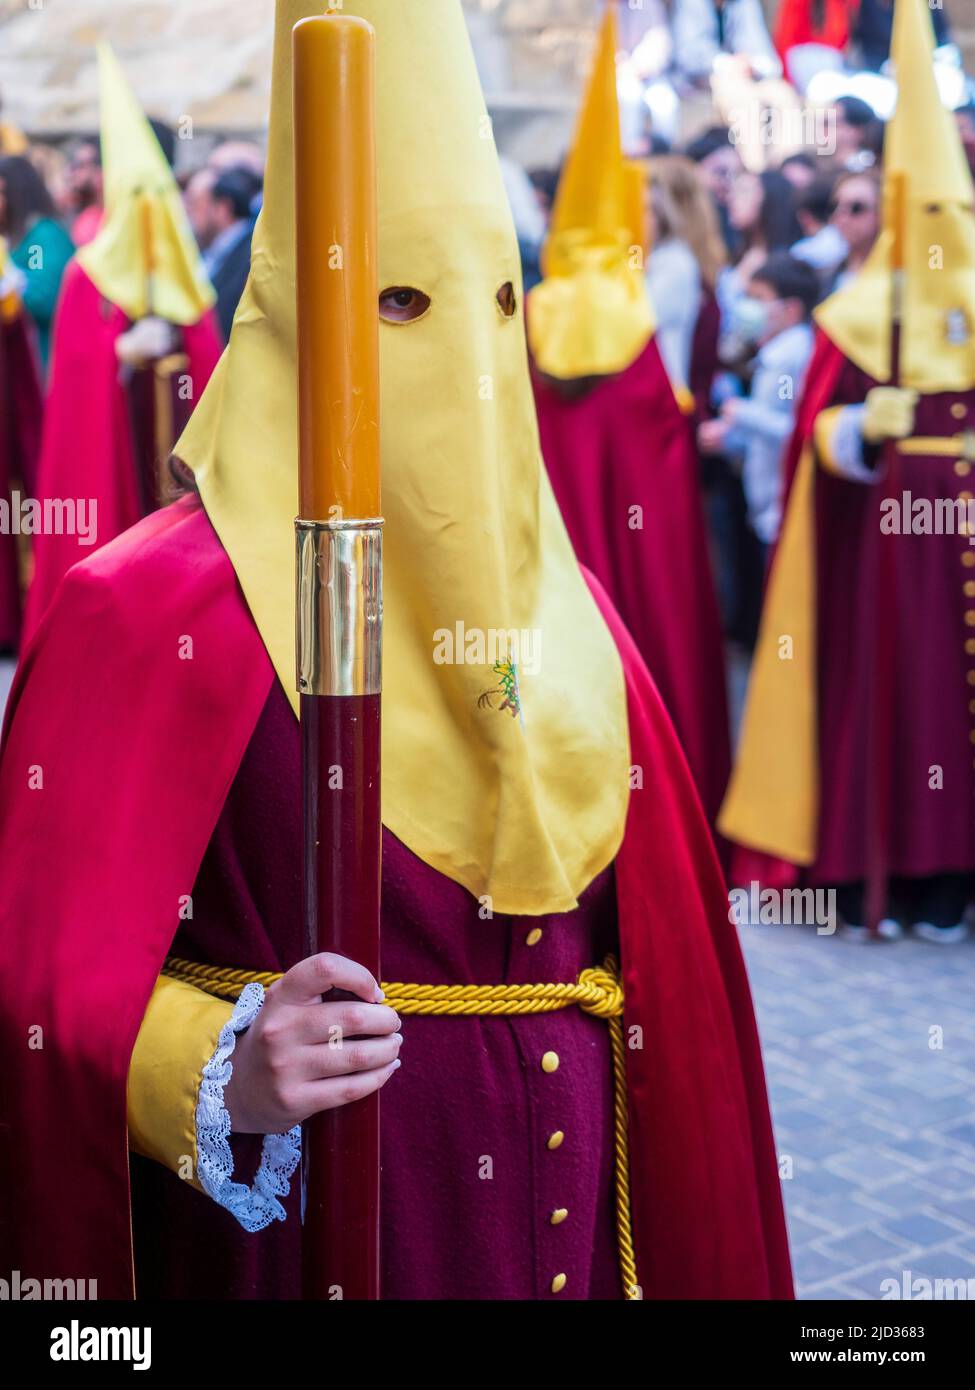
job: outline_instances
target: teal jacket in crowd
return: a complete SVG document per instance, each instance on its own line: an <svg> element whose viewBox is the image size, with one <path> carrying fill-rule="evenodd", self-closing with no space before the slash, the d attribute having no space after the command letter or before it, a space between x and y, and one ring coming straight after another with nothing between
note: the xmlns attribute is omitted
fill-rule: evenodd
<svg viewBox="0 0 975 1390"><path fill-rule="evenodd" d="M11 261L23 271L26 279L22 294L25 310L37 326L41 361L46 374L48 364L51 327L63 273L75 250L73 242L62 226L51 218L41 218L33 223L20 242L10 253Z"/></svg>

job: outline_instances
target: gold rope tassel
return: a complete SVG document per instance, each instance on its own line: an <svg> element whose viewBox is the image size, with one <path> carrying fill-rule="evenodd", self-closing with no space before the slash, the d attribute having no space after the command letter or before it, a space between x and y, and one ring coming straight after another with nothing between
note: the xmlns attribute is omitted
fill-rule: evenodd
<svg viewBox="0 0 975 1390"><path fill-rule="evenodd" d="M583 970L575 983L492 985L424 985L382 982L386 1004L402 1015L445 1016L516 1016L553 1012L576 1006L607 1021L609 1027L614 1087L614 1164L617 1248L625 1299L641 1300L633 1241L628 1156L628 1124L623 1023L623 993L616 959L608 956L603 967ZM281 973L248 971L205 965L168 956L162 974L224 999L235 1000L248 983L258 983L267 989L281 977Z"/></svg>
<svg viewBox="0 0 975 1390"><path fill-rule="evenodd" d="M624 1030L621 1006L621 1013L608 1019L614 1080L614 1171L616 1206L616 1227L618 1255L625 1299L630 1301L642 1300L642 1292L638 1280L633 1240L628 1149L628 1119Z"/></svg>

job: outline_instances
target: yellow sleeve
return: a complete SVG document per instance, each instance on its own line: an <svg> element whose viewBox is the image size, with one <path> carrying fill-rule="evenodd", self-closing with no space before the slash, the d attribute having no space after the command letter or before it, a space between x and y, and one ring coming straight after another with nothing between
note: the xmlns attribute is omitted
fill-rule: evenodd
<svg viewBox="0 0 975 1390"><path fill-rule="evenodd" d="M839 405L823 409L815 418L813 429L814 446L818 461L824 469L839 476L845 476L845 472L837 461L834 446L834 438L843 407Z"/></svg>
<svg viewBox="0 0 975 1390"><path fill-rule="evenodd" d="M213 997L189 985L160 976L153 991L133 1051L128 1075L127 1110L130 1146L137 1154L156 1160L200 1190L197 1174L195 1114L202 1070L215 1051L219 1033L233 1012L232 1004Z"/></svg>

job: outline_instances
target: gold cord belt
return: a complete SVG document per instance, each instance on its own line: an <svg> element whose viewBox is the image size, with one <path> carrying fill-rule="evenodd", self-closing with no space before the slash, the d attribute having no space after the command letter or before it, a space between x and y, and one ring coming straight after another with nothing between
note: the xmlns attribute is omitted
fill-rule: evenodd
<svg viewBox="0 0 975 1390"><path fill-rule="evenodd" d="M975 432L966 432L951 436L935 436L931 437L913 436L896 441L895 447L898 453L910 456L933 456L972 459L975 455Z"/></svg>
<svg viewBox="0 0 975 1390"><path fill-rule="evenodd" d="M424 985L382 982L386 1004L402 1015L446 1016L516 1016L553 1012L576 1006L607 1021L610 1033L614 1086L614 1157L617 1247L624 1292L627 1300L639 1300L642 1296L637 1277L632 1227L628 1154L627 1102L623 1024L623 993L615 958L607 957L603 967L583 970L574 984ZM251 971L205 965L168 956L162 974L224 999L234 1000L248 983L258 983L267 988L281 978L280 973Z"/></svg>

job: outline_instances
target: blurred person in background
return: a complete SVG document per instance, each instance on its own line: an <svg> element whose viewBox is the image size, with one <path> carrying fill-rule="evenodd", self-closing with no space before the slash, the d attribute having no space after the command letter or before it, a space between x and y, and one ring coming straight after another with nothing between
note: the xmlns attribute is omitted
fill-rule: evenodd
<svg viewBox="0 0 975 1390"><path fill-rule="evenodd" d="M21 295L25 310L37 328L37 340L42 369L46 372L49 359L52 323L64 271L75 250L69 235L56 219L53 200L39 173L26 156L8 156L0 159L0 234L7 240L11 262L25 274Z"/></svg>
<svg viewBox="0 0 975 1390"><path fill-rule="evenodd" d="M66 179L67 198L71 216L71 234L76 248L85 245L97 234L103 217L104 187L100 140L96 135L76 140L69 152Z"/></svg>
<svg viewBox="0 0 975 1390"><path fill-rule="evenodd" d="M206 165L189 176L183 191L183 200L187 215L195 237L201 250L205 251L216 235L213 225L214 218L212 192L217 178L217 171Z"/></svg>
<svg viewBox="0 0 975 1390"><path fill-rule="evenodd" d="M203 253L204 264L217 297L216 309L224 339L228 341L235 313L250 271L251 249L255 220L252 209L262 187L262 180L246 166L231 167L219 173L208 165L191 178L184 197L190 222Z"/></svg>
<svg viewBox="0 0 975 1390"><path fill-rule="evenodd" d="M691 160L678 156L664 156L649 161L650 179L667 191L679 217L683 238L695 258L700 278L687 384L694 404L688 419L694 430L713 417L721 369L719 352L721 317L716 291L719 277L727 265L726 248L719 229L715 207ZM746 595L758 589L759 561L745 534L745 507L739 470L720 452L700 453L698 475L708 530L709 547L722 625L727 635L747 647L753 639L757 618L757 597L748 608Z"/></svg>
<svg viewBox="0 0 975 1390"><path fill-rule="evenodd" d="M677 393L689 387L693 341L701 304L702 284L699 264L685 236L685 225L667 184L661 178L650 176L647 192L650 250L646 264L647 288L657 321L656 337L660 352L672 384Z"/></svg>
<svg viewBox="0 0 975 1390"><path fill-rule="evenodd" d="M627 4L619 5L617 16L620 50L626 53L642 78L648 80L662 75L669 68L673 55L673 45L667 8L663 0L642 0L638 8Z"/></svg>
<svg viewBox="0 0 975 1390"><path fill-rule="evenodd" d="M728 260L713 203L703 187L696 168L688 158L675 155L662 155L648 161L649 187L652 206L653 189L661 187L675 212L681 239L692 255L697 269L697 294L690 307L694 317L687 373L679 384L688 386L694 401L695 418L704 418L709 405L714 377L719 365L718 352L720 316L716 295L717 278ZM651 250L648 265L651 298L662 325L664 320L656 279L660 278L654 268L666 262L654 262L657 246L651 234Z"/></svg>
<svg viewBox="0 0 975 1390"><path fill-rule="evenodd" d="M691 85L707 85L720 55L732 55L741 60L751 74L759 78L777 76L782 69L766 25L761 0L673 0L671 21L674 49L674 63L679 82Z"/></svg>
<svg viewBox="0 0 975 1390"><path fill-rule="evenodd" d="M751 369L750 389L746 396L729 398L723 405L719 418L699 425L698 445L705 454L719 452L739 458L749 522L765 557L778 536L783 482L783 455L794 428L796 407L813 345L811 313L820 296L818 279L812 268L783 251L777 251L755 272L746 286L751 312L751 340L756 350Z"/></svg>
<svg viewBox="0 0 975 1390"><path fill-rule="evenodd" d="M881 200L881 179L873 170L862 173L840 175L833 188L830 225L842 237L848 248L848 252L839 269L836 284L837 289L850 282L861 269L874 245L880 228Z"/></svg>
<svg viewBox="0 0 975 1390"><path fill-rule="evenodd" d="M838 271L850 254L850 247L839 228L832 220L834 213L834 178L827 174L819 177L797 195L796 213L803 235L791 248L791 255L812 267L817 272L823 294L833 288Z"/></svg>
<svg viewBox="0 0 975 1390"><path fill-rule="evenodd" d="M718 284L718 295L722 317L722 336L728 340L730 355L735 356L735 342L742 338L748 343L747 332L740 333L736 316L742 300L747 297L747 287L754 273L773 252L789 249L801 236L801 228L796 215L796 196L792 184L781 172L768 170L759 174L742 170L733 183L728 204L729 220L738 237L738 253L733 263L722 272Z"/></svg>
<svg viewBox="0 0 975 1390"><path fill-rule="evenodd" d="M729 216L740 237L738 257L718 276L717 295L721 317L719 355L727 370L716 379L713 405L718 412L727 400L739 396L753 364L756 348L756 301L749 291L753 276L775 252L786 251L802 234L795 212L796 192L791 182L779 171L769 170L759 174L743 170L734 183L729 201ZM709 509L712 531L721 559L723 617L727 636L748 651L753 646L757 633L764 568L761 546L748 523L748 509L738 461L723 454L719 443L698 430L698 442L706 462L705 473L711 484Z"/></svg>
<svg viewBox="0 0 975 1390"><path fill-rule="evenodd" d="M732 188L743 167L741 157L726 126L712 126L688 143L683 152L696 166L699 179L712 201L716 211L722 236L730 254L735 251L738 241L737 234L731 224L728 208Z"/></svg>
<svg viewBox="0 0 975 1390"><path fill-rule="evenodd" d="M882 125L872 107L865 101L853 95L844 95L839 98L829 110L829 118L835 144L832 160L833 167L853 172L869 168L877 162L877 154L882 136Z"/></svg>

